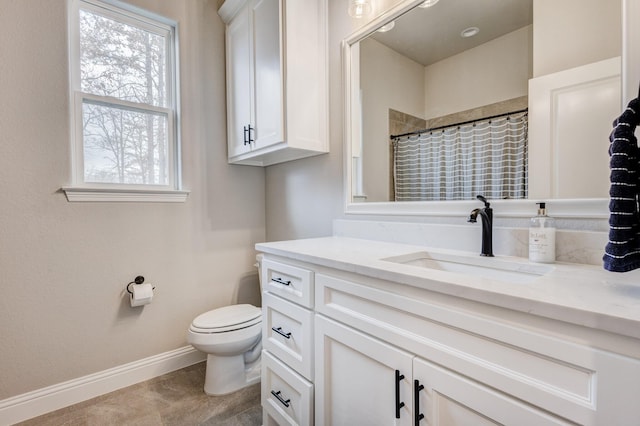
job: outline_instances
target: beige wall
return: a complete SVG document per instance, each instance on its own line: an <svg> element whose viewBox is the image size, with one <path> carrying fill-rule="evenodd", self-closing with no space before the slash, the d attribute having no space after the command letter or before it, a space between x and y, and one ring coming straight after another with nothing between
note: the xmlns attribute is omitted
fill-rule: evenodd
<svg viewBox="0 0 640 426"><path fill-rule="evenodd" d="M534 0L534 31L533 52L535 60L533 66L533 76L537 77L621 55L621 0Z"/></svg>
<svg viewBox="0 0 640 426"><path fill-rule="evenodd" d="M216 2L201 0L130 0L135 4L180 22L181 56L182 130L184 186L192 191L185 204L125 203L68 203L58 188L70 182L66 32L66 2L62 0L1 0L0 5L0 95L0 325L0 400L184 346L186 329L197 314L238 300L257 302L257 278L254 268L254 244L265 239L264 169L226 164L224 66L224 27L216 12ZM124 296L125 285L140 273L157 287L153 304L132 310Z"/></svg>
<svg viewBox="0 0 640 426"><path fill-rule="evenodd" d="M363 95L362 102L363 116L367 118L363 123L363 173L364 191L368 202L389 201L389 181L390 171L389 108L419 117L424 117L424 66L398 53L373 39L368 39L360 44L360 83Z"/></svg>
<svg viewBox="0 0 640 426"><path fill-rule="evenodd" d="M532 26L527 26L429 66L425 70L425 95L424 118L429 119L527 95L528 81L532 76Z"/></svg>

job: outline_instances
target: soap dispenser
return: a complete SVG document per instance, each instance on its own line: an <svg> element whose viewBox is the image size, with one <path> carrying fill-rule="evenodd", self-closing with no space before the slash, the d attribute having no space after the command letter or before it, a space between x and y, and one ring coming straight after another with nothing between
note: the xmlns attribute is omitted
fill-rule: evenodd
<svg viewBox="0 0 640 426"><path fill-rule="evenodd" d="M546 202L537 203L539 207L537 216L532 217L530 221L529 234L529 260L533 262L544 263L552 263L556 260L555 239L556 234L555 219L546 215Z"/></svg>

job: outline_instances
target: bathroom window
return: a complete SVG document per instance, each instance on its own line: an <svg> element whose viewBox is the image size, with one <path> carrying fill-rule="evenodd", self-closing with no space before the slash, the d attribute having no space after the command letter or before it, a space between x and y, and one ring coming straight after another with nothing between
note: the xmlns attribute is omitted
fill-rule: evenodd
<svg viewBox="0 0 640 426"><path fill-rule="evenodd" d="M69 19L71 128L73 157L72 186L64 189L70 201L184 201L187 192L181 190L178 120L177 51L176 23L167 19L119 1L71 0Z"/></svg>

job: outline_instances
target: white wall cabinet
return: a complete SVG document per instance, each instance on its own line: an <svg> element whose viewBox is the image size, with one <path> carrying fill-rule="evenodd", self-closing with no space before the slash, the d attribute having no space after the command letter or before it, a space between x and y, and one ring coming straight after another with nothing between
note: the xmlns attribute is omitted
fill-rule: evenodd
<svg viewBox="0 0 640 426"><path fill-rule="evenodd" d="M265 166L328 152L327 0L226 0L218 12L226 24L228 162L235 164Z"/></svg>

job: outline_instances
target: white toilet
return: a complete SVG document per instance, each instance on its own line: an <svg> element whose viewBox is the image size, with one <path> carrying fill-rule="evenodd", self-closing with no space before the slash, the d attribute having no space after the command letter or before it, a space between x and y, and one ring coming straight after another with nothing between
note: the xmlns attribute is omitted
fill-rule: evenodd
<svg viewBox="0 0 640 426"><path fill-rule="evenodd" d="M204 390L207 395L222 395L230 393L260 381L261 330L262 326L261 308L248 304L238 304L215 309L204 313L196 317L189 328L187 335L187 341L195 348L208 354Z"/></svg>

